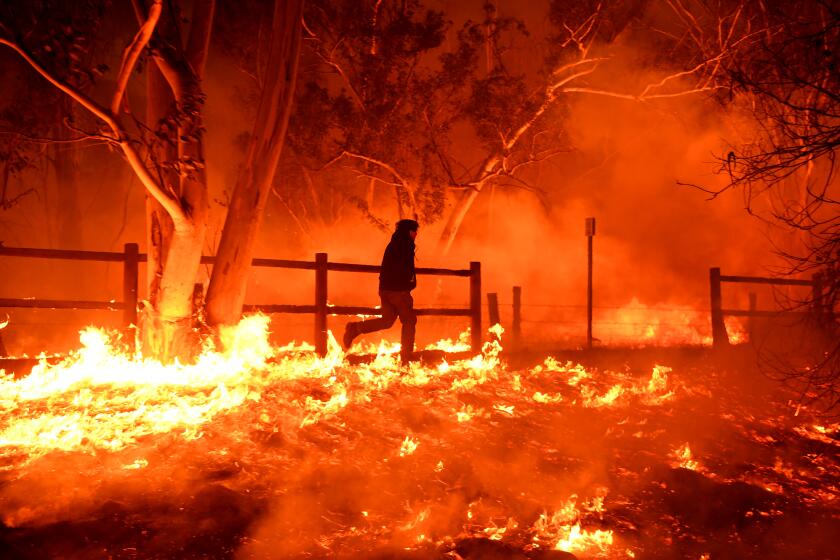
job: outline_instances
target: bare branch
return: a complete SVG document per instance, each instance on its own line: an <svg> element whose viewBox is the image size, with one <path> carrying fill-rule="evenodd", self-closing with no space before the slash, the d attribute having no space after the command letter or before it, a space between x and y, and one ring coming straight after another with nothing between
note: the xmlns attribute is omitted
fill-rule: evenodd
<svg viewBox="0 0 840 560"><path fill-rule="evenodd" d="M211 32L215 9L215 0L202 0L194 2L192 22L187 42L186 53L187 60L193 71L200 78L203 76L210 44Z"/></svg>
<svg viewBox="0 0 840 560"><path fill-rule="evenodd" d="M344 157L348 157L357 159L371 163L389 172L398 180L400 185L404 186L408 184L406 180L390 165L382 161L372 157L350 152L346 150L328 162L324 167L325 168L331 165Z"/></svg>
<svg viewBox="0 0 840 560"><path fill-rule="evenodd" d="M132 72L143 50L150 40L162 12L162 0L154 0L151 6L146 20L140 28L129 46L125 49L122 60L111 105L111 114L118 115L122 99Z"/></svg>
<svg viewBox="0 0 840 560"><path fill-rule="evenodd" d="M53 76L27 53L22 47L11 41L0 38L0 43L13 49L37 72L46 80L62 92L66 94L108 125L113 135L112 140L118 143L130 165L148 191L164 208L172 218L176 228L189 230L192 226L186 214L177 201L170 197L157 181L152 176L129 139L127 134L116 118L88 96Z"/></svg>

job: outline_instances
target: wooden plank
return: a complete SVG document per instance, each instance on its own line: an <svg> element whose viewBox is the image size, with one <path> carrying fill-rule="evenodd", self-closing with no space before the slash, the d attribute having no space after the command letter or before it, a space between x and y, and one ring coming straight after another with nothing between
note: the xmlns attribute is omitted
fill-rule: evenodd
<svg viewBox="0 0 840 560"><path fill-rule="evenodd" d="M381 267L378 265L371 265L348 263L331 262L326 265L329 271L351 272L374 273L379 273Z"/></svg>
<svg viewBox="0 0 840 560"><path fill-rule="evenodd" d="M59 300L28 298L19 299L7 298L0 298L0 308L33 308L56 309L92 309L121 310L124 306L123 302L110 302L83 300Z"/></svg>
<svg viewBox="0 0 840 560"><path fill-rule="evenodd" d="M812 286L812 281L808 280L790 279L744 276L732 276L720 275L720 282L743 283L753 283L760 284L781 285Z"/></svg>
<svg viewBox="0 0 840 560"><path fill-rule="evenodd" d="M748 310L722 309L721 311L722 315L728 316L745 317L779 317L802 316L812 315L810 311L778 311L758 310L754 311Z"/></svg>
<svg viewBox="0 0 840 560"><path fill-rule="evenodd" d="M250 266L255 266L273 268L299 269L312 270L316 270L316 263L312 261L306 261L282 259L253 258ZM201 264L214 264L217 257L210 255L201 256Z"/></svg>
<svg viewBox="0 0 840 560"><path fill-rule="evenodd" d="M123 262L126 254L115 252L87 251L53 249L19 248L0 246L0 256L14 256L53 259L80 260L108 262ZM309 261L283 259L253 258L252 266L275 268L281 268L315 270L317 266L315 262ZM349 263L330 262L327 266L328 270L350 272L358 272L377 273L381 270L379 265L373 265ZM472 272L468 269L451 269L423 267L415 269L417 274L447 276L469 277ZM217 257L210 255L201 256L201 264L214 264ZM147 262L147 254L138 252L137 262Z"/></svg>
<svg viewBox="0 0 840 560"><path fill-rule="evenodd" d="M381 315L381 309L373 307L359 306L328 306L328 314L333 316L348 315L370 315L377 316ZM415 313L419 316L457 316L468 317L472 315L472 310L468 308L424 308L419 309L415 308Z"/></svg>
<svg viewBox="0 0 840 560"><path fill-rule="evenodd" d="M371 265L350 263L330 262L328 266L329 271L351 272L374 273L379 273L382 268L378 265ZM471 270L457 269L431 268L426 267L415 269L416 274L446 276L451 276L470 277Z"/></svg>
<svg viewBox="0 0 840 560"><path fill-rule="evenodd" d="M459 309L457 308L428 308L424 309L415 309L417 316L451 316L472 317L472 310L464 308Z"/></svg>
<svg viewBox="0 0 840 560"><path fill-rule="evenodd" d="M314 314L316 309L314 305L277 304L247 304L243 306L243 311L248 312L260 311L266 313L276 313L305 314Z"/></svg>
<svg viewBox="0 0 840 560"><path fill-rule="evenodd" d="M294 260L257 258L252 259L252 266L282 268L293 269L316 270L316 262Z"/></svg>
<svg viewBox="0 0 840 560"><path fill-rule="evenodd" d="M76 260L110 262L123 262L125 253L117 252L84 251L72 250L46 249L26 248L17 248L0 246L0 256L30 257L35 258ZM145 263L146 255L144 254L140 260Z"/></svg>
<svg viewBox="0 0 840 560"><path fill-rule="evenodd" d="M447 276L470 277L473 271L469 269L450 269L436 268L422 267L415 270L416 274Z"/></svg>

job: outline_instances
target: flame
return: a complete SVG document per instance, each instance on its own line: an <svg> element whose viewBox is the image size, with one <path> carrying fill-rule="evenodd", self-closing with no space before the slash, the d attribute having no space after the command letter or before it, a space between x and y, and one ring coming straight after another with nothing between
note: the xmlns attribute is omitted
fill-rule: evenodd
<svg viewBox="0 0 840 560"><path fill-rule="evenodd" d="M614 541L613 531L596 529L592 531L581 528L581 513L577 506L577 495L573 494L562 506L551 514L544 512L540 515L533 527L535 534L532 540L536 545L544 545L554 550L590 555L607 553ZM584 508L595 512L602 512L605 493L598 496L598 501L589 504Z"/></svg>
<svg viewBox="0 0 840 560"><path fill-rule="evenodd" d="M547 357L542 364L536 366L529 371L529 377L536 377L557 374L566 377L565 381L568 386L576 391L571 400L575 403L580 402L584 407L591 408L611 407L630 403L629 397L639 397L646 405L660 405L674 398L675 394L674 390L669 388L668 373L673 370L667 366L655 365L648 382L640 383L623 374L608 371L602 372L596 381L583 365L570 362L562 364L552 357ZM564 402L563 392L551 394L536 391L532 396L533 401L545 404ZM603 388L603 382L612 378L615 382L606 389ZM514 390L521 390L521 380L515 378Z"/></svg>
<svg viewBox="0 0 840 560"><path fill-rule="evenodd" d="M456 418L459 423L469 422L474 418L486 418L490 415L483 409L466 404L461 407L461 409L456 412Z"/></svg>
<svg viewBox="0 0 840 560"><path fill-rule="evenodd" d="M319 358L308 343L273 347L268 343L268 317L255 315L220 333L223 343L217 347L209 340L193 364L164 364L121 351L117 340L99 328L82 331L80 349L57 365L42 360L27 378L0 373L0 466L7 481L28 474L30 465L49 454L77 453L95 463L106 460L112 476L153 479L161 470L161 456L142 454L156 435L167 434L166 443L192 439L190 450L208 440L208 454L248 465L248 478L262 463L242 455L266 453L259 458L276 462L278 457L254 442L253 433L278 434L291 442L316 441L315 459L340 462L359 455L373 472L385 465L443 488L447 498L439 504L432 493L400 499L394 504L376 500L353 504L353 520L335 531L324 546L342 546L339 535L370 539L398 538L399 546L423 551L464 536L503 542L507 546L562 550L581 556L633 556L641 552L615 546L618 537L602 526L609 511L606 488L599 488L584 501L567 489L559 498L547 492L525 495L526 485L510 485L517 493L469 503L455 489L464 475L468 446L479 438L506 440L519 428L547 418L603 418L606 438L624 437L635 442L657 438L656 460L678 467L707 472L692 455L688 442L674 441L660 422L683 395L712 397L711 386L686 385L692 380L659 363L648 372L599 370L549 356L534 367L511 371L502 358L501 330L475 355L434 365L400 364L398 344L383 342L364 346L373 355L368 363L352 364L330 334L327 355ZM817 487L807 494L797 486L807 485L812 472L834 468L831 457L814 455L808 470L780 459L745 479L782 493L796 486L799 494L814 502L828 500ZM46 507L22 500L0 512L8 527L41 521ZM838 424L800 423L791 431L808 440L834 445ZM343 432L366 438L364 446L351 445L353 455L340 445ZM434 349L464 350L468 332L457 340L435 343ZM385 410L409 411L406 422L392 424ZM663 414L647 415L646 410L667 403ZM382 427L358 423L382 416ZM620 476L640 476L621 467L614 471ZM219 439L219 431L236 432L227 439ZM371 436L386 433L379 446ZM71 508L72 498L63 498L64 507ZM610 517L608 527L623 527ZM544 442L537 435L528 445Z"/></svg>
<svg viewBox="0 0 840 560"><path fill-rule="evenodd" d="M267 317L255 316L243 320L237 328L223 329L220 335L227 349L223 352L215 351L208 342L195 364L187 365L176 363L169 365L118 352L107 333L101 329L89 328L81 332L82 349L55 366L43 359L26 378L18 379L4 372L0 380L0 401L5 412L0 423L0 452L5 460L24 453L30 461L52 451L74 451L119 450L149 435L177 431L188 439L201 437L201 426L220 413L240 406L249 401L259 401L260 390L269 379L252 373L265 371L272 350L267 340Z"/></svg>
<svg viewBox="0 0 840 560"><path fill-rule="evenodd" d="M693 459L689 443L686 442L670 455L675 461L671 463L673 467L678 467L696 471L700 471L701 470L699 462Z"/></svg>
<svg viewBox="0 0 840 560"><path fill-rule="evenodd" d="M708 310L689 307L673 307L669 304L649 305L642 303L635 297L625 305L617 308L603 309L595 318L595 327L598 339L603 343L608 345L641 346L678 346L682 345L703 346L712 346L712 337ZM741 344L748 340L746 329L737 317L726 317L725 323L731 344Z"/></svg>
<svg viewBox="0 0 840 560"><path fill-rule="evenodd" d="M562 395L558 393L554 395L544 394L538 391L533 394L532 399L537 402L542 403L558 403L562 401Z"/></svg>
<svg viewBox="0 0 840 560"><path fill-rule="evenodd" d="M413 454L416 450L420 443L414 440L410 436L406 436L401 445L399 453L399 457L404 457Z"/></svg>

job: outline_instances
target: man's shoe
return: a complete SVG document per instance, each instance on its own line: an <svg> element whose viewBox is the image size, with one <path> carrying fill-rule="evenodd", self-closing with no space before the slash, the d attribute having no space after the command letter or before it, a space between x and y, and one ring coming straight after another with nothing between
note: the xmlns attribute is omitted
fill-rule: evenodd
<svg viewBox="0 0 840 560"><path fill-rule="evenodd" d="M357 335L355 327L355 323L348 323L345 328L345 330L342 341L342 345L345 352L349 350L352 345L353 341Z"/></svg>

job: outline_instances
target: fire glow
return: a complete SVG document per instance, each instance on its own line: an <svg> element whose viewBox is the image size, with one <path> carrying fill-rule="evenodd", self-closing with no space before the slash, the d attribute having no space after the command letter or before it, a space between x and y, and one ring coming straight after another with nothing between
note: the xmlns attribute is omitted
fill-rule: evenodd
<svg viewBox="0 0 840 560"><path fill-rule="evenodd" d="M1 515L6 527L24 530L79 515L113 492L120 503L140 499L118 486L122 483L171 500L169 484L182 471L224 472L220 480L200 478L202 485L219 485L242 496L283 504L304 472L352 472L380 490L350 494L332 508L309 502L300 515L321 518L305 531L311 537L293 539L286 533L282 554L303 554L318 542L317 549L368 551L387 545L402 549L459 553L463 557L482 557L468 547L490 541L505 550L557 550L583 557L633 557L652 545L635 530L645 506L627 509L634 487L659 469L656 485L669 485L666 468L690 469L702 478L713 463L708 459L700 469L682 432L667 433L680 408L704 397L699 384L660 364L644 374L593 369L549 357L536 366L514 370L505 363L500 342L487 342L482 353L465 360L399 367L398 346L386 343L353 349L375 355L366 363L350 365L334 340L323 359L304 343L275 348L268 343L268 317L257 315L222 333L223 352L208 341L195 363L167 365L120 352L106 331L90 328L81 333L81 349L59 364L40 363L27 378L5 374L0 381L0 458L4 483ZM804 491L818 471L838 474L837 463L823 457L797 470L777 457L741 476L720 472L720 479L749 481L755 485L830 503L830 495ZM95 497L66 496L54 501L34 500L23 490L57 465L76 465L59 477L79 485L95 472L99 480ZM300 528L279 512L260 521L237 544L243 558L278 546L278 527ZM800 423L794 428L804 441L837 446L826 427ZM449 341L433 344L435 349L463 350L463 344ZM641 464L627 443L648 449ZM778 515L770 507L757 513L756 519ZM585 456L600 467L578 465ZM334 485L329 495L345 491Z"/></svg>

